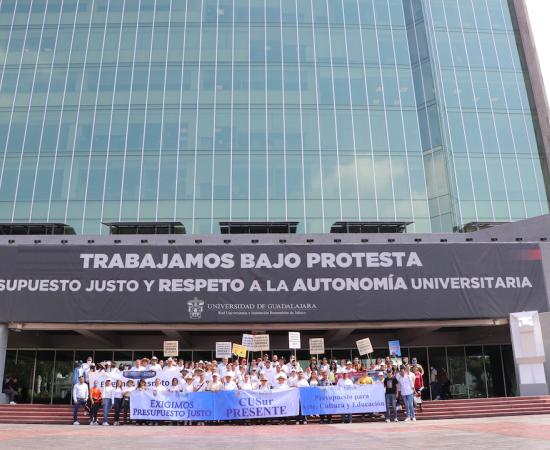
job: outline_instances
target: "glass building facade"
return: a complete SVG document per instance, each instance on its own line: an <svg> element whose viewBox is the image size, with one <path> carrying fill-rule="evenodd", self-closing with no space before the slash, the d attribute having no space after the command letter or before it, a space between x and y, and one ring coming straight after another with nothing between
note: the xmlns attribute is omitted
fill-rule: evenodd
<svg viewBox="0 0 550 450"><path fill-rule="evenodd" d="M0 7L0 221L66 222L80 233L107 233L101 221L182 221L192 233L217 233L219 220L299 220L299 232L327 232L335 221L412 221L411 232L450 231L471 221L509 221L548 213L544 152L521 54L513 10L507 0L2 0Z"/></svg>

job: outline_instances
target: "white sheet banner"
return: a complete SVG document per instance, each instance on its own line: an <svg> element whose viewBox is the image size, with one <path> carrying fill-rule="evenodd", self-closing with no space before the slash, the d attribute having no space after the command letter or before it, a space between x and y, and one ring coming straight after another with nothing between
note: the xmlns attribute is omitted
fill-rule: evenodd
<svg viewBox="0 0 550 450"><path fill-rule="evenodd" d="M177 378L180 383L182 382L182 376L178 369L171 369L169 370L162 370L158 371L154 370L139 371L109 372L89 372L89 376L90 386L93 386L95 381L98 381L99 387L103 388L107 379L110 379L113 385L115 384L117 380L122 380L124 386L126 385L128 380L132 379L136 387L142 378L146 381L148 387L154 386L156 378L159 378L163 386L167 388L171 385L173 378Z"/></svg>

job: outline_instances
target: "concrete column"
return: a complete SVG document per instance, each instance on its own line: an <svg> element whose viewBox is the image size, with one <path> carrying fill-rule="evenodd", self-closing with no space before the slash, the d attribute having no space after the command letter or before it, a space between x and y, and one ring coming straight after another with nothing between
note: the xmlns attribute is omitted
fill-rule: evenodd
<svg viewBox="0 0 550 450"><path fill-rule="evenodd" d="M540 319L537 311L531 311L527 312L514 313L510 315L510 328L515 365L520 396L544 395L548 395L548 387L544 364L545 362L545 351Z"/></svg>
<svg viewBox="0 0 550 450"><path fill-rule="evenodd" d="M8 334L9 332L7 324L3 323L0 326L0 381L3 385L5 373L6 353L7 352ZM1 393L1 387L0 390L0 403L6 403L6 398L5 394Z"/></svg>

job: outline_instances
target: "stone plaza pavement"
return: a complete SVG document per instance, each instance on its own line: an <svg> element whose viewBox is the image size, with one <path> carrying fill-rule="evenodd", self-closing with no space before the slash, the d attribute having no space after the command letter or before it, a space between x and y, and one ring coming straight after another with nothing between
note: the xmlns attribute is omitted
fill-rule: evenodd
<svg viewBox="0 0 550 450"><path fill-rule="evenodd" d="M488 449L550 449L550 415L538 416L519 416L498 418L421 421L414 423L366 423L299 426L295 425L178 427L172 426L142 426L100 427L61 425L0 425L0 449L56 449L69 448L88 449L135 449L139 447L150 449L180 449L184 447L199 449L240 449L259 448L263 450L289 448L323 449L410 448L463 449L467 450Z"/></svg>

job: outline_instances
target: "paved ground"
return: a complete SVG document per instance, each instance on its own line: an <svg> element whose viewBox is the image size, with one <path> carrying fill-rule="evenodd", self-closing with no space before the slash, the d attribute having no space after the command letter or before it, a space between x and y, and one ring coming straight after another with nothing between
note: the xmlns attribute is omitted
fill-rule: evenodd
<svg viewBox="0 0 550 450"><path fill-rule="evenodd" d="M252 448L271 449L294 448L343 450L348 449L392 449L396 448L455 449L471 450L484 449L498 450L503 449L550 449L550 415L542 416L523 416L500 418L421 421L414 423L373 423L295 426L295 425L175 427L170 426L148 427L125 426L121 427L60 426L54 425L0 425L0 449L60 449L65 448L134 450L139 447L149 449L179 449L190 446L196 449L236 449L247 450Z"/></svg>

